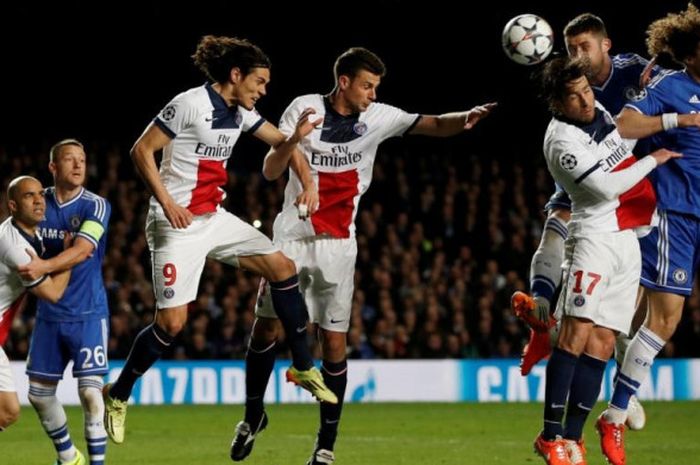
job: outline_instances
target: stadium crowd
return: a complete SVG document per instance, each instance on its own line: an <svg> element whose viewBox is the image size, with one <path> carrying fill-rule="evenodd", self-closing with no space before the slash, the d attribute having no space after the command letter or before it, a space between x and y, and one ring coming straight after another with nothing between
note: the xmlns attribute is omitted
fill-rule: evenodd
<svg viewBox="0 0 700 465"><path fill-rule="evenodd" d="M510 313L509 297L516 290L526 290L531 256L538 244L544 217L543 206L554 188L543 162L530 167L529 156L522 161L459 153L443 153L445 146L428 152L419 144L390 144L378 153L373 183L361 203L357 223L358 254L351 328L348 334L349 358L471 358L518 357L528 335L527 328ZM136 174L125 148L88 143L88 189L109 199L113 208L103 273L111 311L109 358L126 359L134 337L151 319L155 302L149 273L150 259L143 230L149 194ZM258 279L243 271L211 261L206 265L197 300L190 305L189 323L166 358L185 359L220 359L243 358L254 318ZM285 179L267 183L258 170L239 168L235 153L229 171L226 207L249 223L259 219L263 231L270 235L273 221L282 204ZM47 147L43 150L0 147L2 200L0 219L8 217L4 195L10 179L25 173L49 182ZM661 355L669 357L700 357L700 298L696 292L688 299L680 327ZM30 303L14 324L5 349L11 359L25 360L34 319L34 303Z"/></svg>

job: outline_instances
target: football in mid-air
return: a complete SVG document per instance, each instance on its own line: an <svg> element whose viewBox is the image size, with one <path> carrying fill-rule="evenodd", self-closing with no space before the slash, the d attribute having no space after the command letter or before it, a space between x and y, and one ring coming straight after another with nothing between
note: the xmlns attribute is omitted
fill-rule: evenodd
<svg viewBox="0 0 700 465"><path fill-rule="evenodd" d="M507 56L518 64L527 65L533 65L542 62L551 52L553 48L553 32L551 27L545 20L538 16L533 14L522 14L511 19L506 25L502 34L502 42L503 48Z"/></svg>

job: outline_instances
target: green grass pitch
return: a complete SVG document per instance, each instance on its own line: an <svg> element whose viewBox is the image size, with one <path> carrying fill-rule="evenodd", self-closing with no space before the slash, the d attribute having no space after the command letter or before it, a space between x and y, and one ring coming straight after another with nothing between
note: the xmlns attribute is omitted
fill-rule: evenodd
<svg viewBox="0 0 700 465"><path fill-rule="evenodd" d="M336 451L336 465L386 465L539 464L544 462L532 452L532 441L541 427L541 404L346 404ZM159 407L129 407L126 442L119 446L109 443L106 462L113 465L158 464L231 464L228 451L235 423L242 417L242 406L157 406ZM636 465L700 465L700 402L644 402L649 420L644 431L627 433L628 464ZM304 465L311 452L318 420L318 407L310 405L275 405L268 407L270 422L268 428L257 440L253 453L244 463L250 465ZM19 422L0 435L0 465L50 465L55 459L53 449L31 408L23 408ZM589 419L585 433L589 465L604 465L592 423L604 406L600 402ZM81 411L75 407L67 408L72 437L85 453Z"/></svg>

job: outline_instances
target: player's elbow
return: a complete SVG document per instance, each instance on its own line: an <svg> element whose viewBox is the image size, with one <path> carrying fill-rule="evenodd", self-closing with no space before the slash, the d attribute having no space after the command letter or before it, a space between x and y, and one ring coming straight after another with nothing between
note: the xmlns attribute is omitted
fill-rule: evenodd
<svg viewBox="0 0 700 465"><path fill-rule="evenodd" d="M284 169L280 169L274 162L270 154L265 157L263 164L262 173L264 178L268 181L273 181L277 179L282 173Z"/></svg>

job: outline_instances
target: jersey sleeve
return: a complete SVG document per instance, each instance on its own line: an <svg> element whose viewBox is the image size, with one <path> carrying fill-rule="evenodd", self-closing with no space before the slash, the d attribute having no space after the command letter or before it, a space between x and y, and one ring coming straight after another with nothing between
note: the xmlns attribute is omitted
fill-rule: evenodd
<svg viewBox="0 0 700 465"><path fill-rule="evenodd" d="M560 181L564 185L577 185L590 192L597 197L607 199L613 199L632 188L656 167L656 161L650 156L645 157L624 169L618 171L610 172L603 169L604 161L596 158L593 152L585 147L582 143L575 141L558 141L551 146L549 157L549 165L556 180Z"/></svg>
<svg viewBox="0 0 700 465"><path fill-rule="evenodd" d="M184 93L178 95L165 106L158 115L154 118L153 122L171 138L175 138L180 133L194 122L196 117L196 108L192 101Z"/></svg>
<svg viewBox="0 0 700 465"><path fill-rule="evenodd" d="M252 134L266 121L256 110L248 110L242 107L239 107L242 117L241 127L244 132L248 132Z"/></svg>
<svg viewBox="0 0 700 465"><path fill-rule="evenodd" d="M109 220L111 213L111 206L107 200L101 197L95 197L94 201L86 204L83 221L76 235L84 238L91 242L94 246L96 250L100 240L107 231Z"/></svg>
<svg viewBox="0 0 700 465"><path fill-rule="evenodd" d="M403 135L412 129L419 120L421 116L418 114L412 114L393 106L384 104L377 104L381 106L381 112L382 123L384 130L384 139Z"/></svg>
<svg viewBox="0 0 700 465"><path fill-rule="evenodd" d="M4 264L14 271L20 266L28 264L31 260L31 257L25 249L31 250L32 248L30 244L26 242L23 244L19 244L9 247L8 244L4 244L0 249L0 255ZM25 280L20 277L22 284L25 288L31 288L36 286L45 280L47 276L45 275L36 280L30 281ZM23 247L24 244L27 247Z"/></svg>
<svg viewBox="0 0 700 465"><path fill-rule="evenodd" d="M302 112L302 105L300 99L297 98L286 108L282 115L280 120L279 129L286 137L290 137L295 131L298 119Z"/></svg>
<svg viewBox="0 0 700 465"><path fill-rule="evenodd" d="M663 79L664 73L656 76L649 85L644 90L639 99L627 103L626 107L634 109L645 115L652 116L658 115L664 113L667 109L663 96L666 91L663 89L666 83L659 79ZM659 80L658 83L654 81Z"/></svg>

